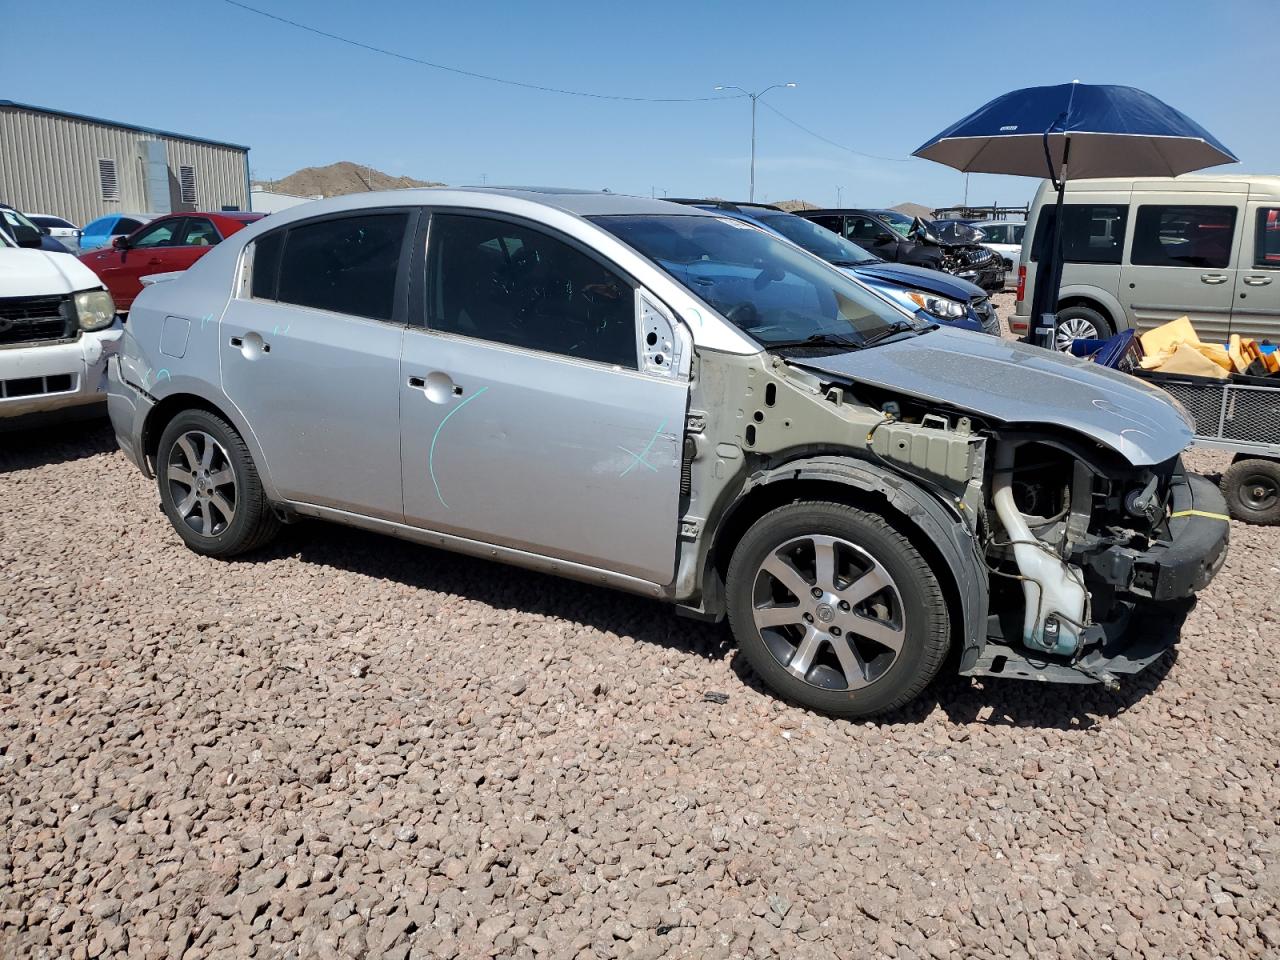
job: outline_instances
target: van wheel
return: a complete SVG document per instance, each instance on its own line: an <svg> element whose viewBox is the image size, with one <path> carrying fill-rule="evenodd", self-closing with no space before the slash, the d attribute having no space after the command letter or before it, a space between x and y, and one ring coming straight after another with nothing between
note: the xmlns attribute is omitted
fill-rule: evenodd
<svg viewBox="0 0 1280 960"><path fill-rule="evenodd" d="M1113 335L1114 331L1110 323L1100 312L1089 307L1079 305L1070 307L1059 312L1056 339L1057 350L1069 353L1072 343L1078 339L1105 339Z"/></svg>
<svg viewBox="0 0 1280 960"><path fill-rule="evenodd" d="M730 625L740 648L752 668L773 691L810 709L841 717L863 717L892 710L914 699L936 675L949 645L949 616L937 576L917 549L879 516L834 502L808 501L780 506L757 521L739 542L730 561L726 585Z"/></svg>
<svg viewBox="0 0 1280 960"><path fill-rule="evenodd" d="M198 553L218 557L228 557L262 547L276 535L281 524L269 506L249 451L237 431L222 418L204 409L191 409L178 414L166 427L159 441L156 464L157 479L163 511L189 548Z"/></svg>
<svg viewBox="0 0 1280 960"><path fill-rule="evenodd" d="M1280 525L1280 462L1259 458L1246 458L1235 461L1226 471L1221 482L1221 487L1231 515L1240 520L1261 525Z"/></svg>

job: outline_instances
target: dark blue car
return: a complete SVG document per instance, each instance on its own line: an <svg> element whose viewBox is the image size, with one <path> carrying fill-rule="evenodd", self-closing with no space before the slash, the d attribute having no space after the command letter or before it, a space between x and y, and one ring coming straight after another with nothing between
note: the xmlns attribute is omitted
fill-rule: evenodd
<svg viewBox="0 0 1280 960"><path fill-rule="evenodd" d="M933 319L950 326L1000 336L999 320L986 292L974 284L943 272L907 264L886 262L836 234L810 221L769 205L705 200L674 200L679 203L697 207L752 224L784 237L809 252L827 261L912 312L922 311Z"/></svg>

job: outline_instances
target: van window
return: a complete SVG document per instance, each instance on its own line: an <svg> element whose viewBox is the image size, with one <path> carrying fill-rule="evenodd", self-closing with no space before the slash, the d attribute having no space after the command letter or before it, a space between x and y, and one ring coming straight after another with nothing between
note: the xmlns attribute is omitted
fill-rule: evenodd
<svg viewBox="0 0 1280 960"><path fill-rule="evenodd" d="M1199 268L1226 268L1230 262L1236 215L1235 206L1143 204L1138 207L1130 262L1135 265L1176 266Z"/></svg>
<svg viewBox="0 0 1280 960"><path fill-rule="evenodd" d="M277 299L281 302L378 320L391 320L394 312L396 280L408 214L402 212L350 216L299 224L289 229L280 263Z"/></svg>
<svg viewBox="0 0 1280 960"><path fill-rule="evenodd" d="M1280 268L1280 208L1264 208L1257 211L1254 251L1254 267Z"/></svg>
<svg viewBox="0 0 1280 960"><path fill-rule="evenodd" d="M1063 250L1065 263L1118 264L1121 262L1129 205L1108 204L1064 204ZM1051 204L1041 209L1037 222L1030 259L1038 262L1044 244L1049 241L1056 210Z"/></svg>

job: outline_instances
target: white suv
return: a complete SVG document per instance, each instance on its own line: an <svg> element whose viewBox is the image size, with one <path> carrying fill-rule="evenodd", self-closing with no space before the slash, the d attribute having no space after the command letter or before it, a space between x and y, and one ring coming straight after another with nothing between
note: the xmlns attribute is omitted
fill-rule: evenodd
<svg viewBox="0 0 1280 960"><path fill-rule="evenodd" d="M21 248L0 231L0 427L29 424L36 414L87 410L104 403L106 358L115 351L123 331L112 299L97 276L72 255Z"/></svg>

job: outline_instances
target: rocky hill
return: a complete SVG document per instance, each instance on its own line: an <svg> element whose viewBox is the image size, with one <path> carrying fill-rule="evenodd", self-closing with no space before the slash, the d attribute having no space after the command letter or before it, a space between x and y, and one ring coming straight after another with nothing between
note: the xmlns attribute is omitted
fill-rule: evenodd
<svg viewBox="0 0 1280 960"><path fill-rule="evenodd" d="M394 176L367 166L347 161L341 161L326 166L303 168L279 180L267 181L255 181L254 186L265 187L273 192L304 196L319 196L328 197L375 190L380 190L445 186L440 182L418 180L407 176Z"/></svg>

